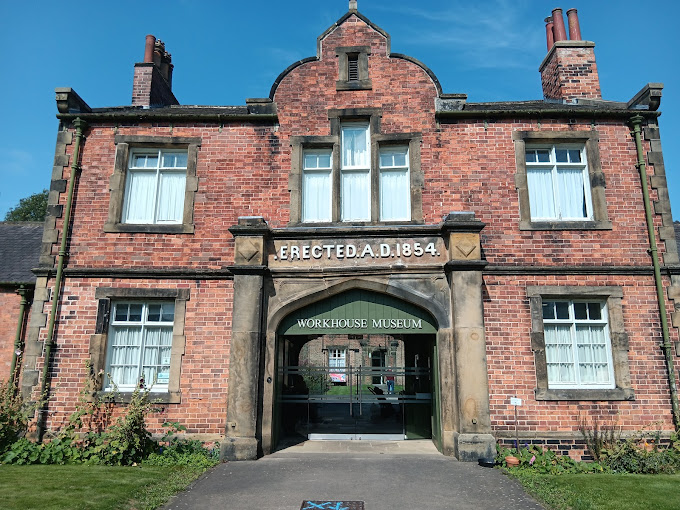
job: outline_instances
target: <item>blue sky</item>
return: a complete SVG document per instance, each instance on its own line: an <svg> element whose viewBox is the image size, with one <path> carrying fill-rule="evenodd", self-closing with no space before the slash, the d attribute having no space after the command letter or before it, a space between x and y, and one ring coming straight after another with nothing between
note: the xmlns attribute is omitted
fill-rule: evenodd
<svg viewBox="0 0 680 510"><path fill-rule="evenodd" d="M316 54L316 38L347 11L348 0L252 1L248 2L183 0L106 2L73 0L67 3L41 0L30 2L0 2L0 57L3 69L0 88L3 117L0 132L0 220L21 198L49 187L57 127L54 87L72 87L92 107L130 105L134 63L143 60L145 34L153 34L165 42L174 62L173 90L181 104L243 105L247 97L266 97L276 76L292 62ZM544 19L554 7L578 8L583 39L594 41L603 99L627 101L648 82L664 82L660 124L666 167L674 217L680 218L680 66L674 21L680 18L680 1L574 1L569 4L539 0L490 1L428 0L358 0L359 11L392 35L392 51L416 57L432 69L446 93L467 93L471 102L541 99L542 95L538 66L546 54Z"/></svg>

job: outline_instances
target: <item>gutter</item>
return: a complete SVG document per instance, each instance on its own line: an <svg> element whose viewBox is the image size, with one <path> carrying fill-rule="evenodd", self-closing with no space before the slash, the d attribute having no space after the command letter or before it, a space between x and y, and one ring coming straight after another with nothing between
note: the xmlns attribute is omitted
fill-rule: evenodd
<svg viewBox="0 0 680 510"><path fill-rule="evenodd" d="M58 254L57 266L47 338L44 345L44 358L41 385L39 397L39 411L37 423L37 435L40 441L45 431L49 385L49 373L51 362L51 355L54 344L54 334L57 311L60 298L64 264L68 239L70 235L72 204L75 186L81 169L79 164L83 131L88 124L81 119L77 117L73 123L76 129L75 140L67 198L64 210L64 215L61 244Z"/></svg>
<svg viewBox="0 0 680 510"><path fill-rule="evenodd" d="M633 129L638 160L637 165L640 174L645 212L650 248L653 264L658 303L661 321L663 340L661 347L664 353L668 374L672 409L673 419L676 430L680 430L680 411L678 403L678 394L673 359L673 352L670 339L665 298L661 276L660 267L654 230L647 179L646 167L644 159L641 137L641 125L644 119L639 114L629 119Z"/></svg>
<svg viewBox="0 0 680 510"><path fill-rule="evenodd" d="M493 109L475 110L471 109L457 110L437 110L435 113L435 118L442 121L454 121L460 119L507 118L542 118L551 119L557 116L563 116L573 118L630 118L631 111L627 109L612 109L608 110L592 108L566 108L544 109L514 109L510 110L500 109ZM656 118L660 116L660 112L654 111L640 111L637 116L649 118Z"/></svg>

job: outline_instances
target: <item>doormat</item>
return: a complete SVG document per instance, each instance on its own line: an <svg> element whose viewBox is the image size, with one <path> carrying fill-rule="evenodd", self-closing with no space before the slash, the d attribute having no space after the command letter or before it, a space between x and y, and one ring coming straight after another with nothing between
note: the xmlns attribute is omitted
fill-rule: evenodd
<svg viewBox="0 0 680 510"><path fill-rule="evenodd" d="M300 510L364 510L364 501L303 501Z"/></svg>

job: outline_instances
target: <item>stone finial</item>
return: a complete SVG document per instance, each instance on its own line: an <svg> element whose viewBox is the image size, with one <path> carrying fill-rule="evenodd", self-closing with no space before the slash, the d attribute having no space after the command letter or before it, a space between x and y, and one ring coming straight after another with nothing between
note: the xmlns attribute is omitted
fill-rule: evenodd
<svg viewBox="0 0 680 510"><path fill-rule="evenodd" d="M352 12L357 12L358 9L357 4L357 0L349 0L349 11Z"/></svg>

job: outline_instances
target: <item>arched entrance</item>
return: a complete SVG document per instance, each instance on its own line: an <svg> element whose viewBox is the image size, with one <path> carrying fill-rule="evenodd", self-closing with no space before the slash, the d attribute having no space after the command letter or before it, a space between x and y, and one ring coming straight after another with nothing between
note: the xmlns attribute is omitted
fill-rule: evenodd
<svg viewBox="0 0 680 510"><path fill-rule="evenodd" d="M425 310L392 296L363 289L352 289L295 310L284 318L277 329L274 413L274 441L303 439L382 439L395 440L433 438L437 443L440 436L438 366L436 344L437 325L435 319Z"/></svg>

